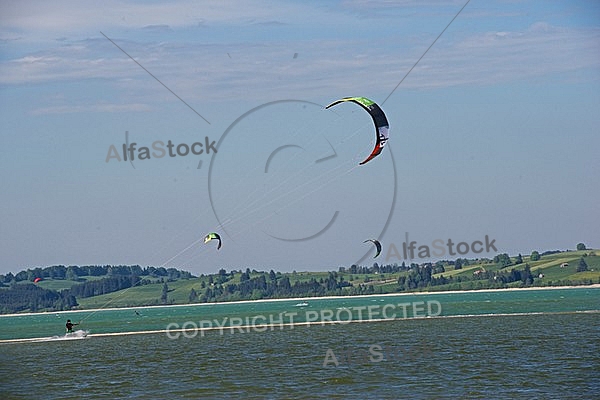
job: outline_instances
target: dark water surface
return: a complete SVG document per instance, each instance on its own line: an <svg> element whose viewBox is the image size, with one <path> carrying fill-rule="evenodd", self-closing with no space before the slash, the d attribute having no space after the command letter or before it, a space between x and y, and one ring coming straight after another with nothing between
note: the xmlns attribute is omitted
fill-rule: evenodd
<svg viewBox="0 0 600 400"><path fill-rule="evenodd" d="M189 338L172 339L165 333L89 337L85 339L0 344L0 398L57 398L66 399L127 398L141 399L206 398L390 398L432 399L447 398L502 398L585 399L600 398L600 313L563 310L571 292L564 292L562 301L545 300L549 311L529 310L532 314L507 315L512 310L522 313L521 296L515 304L492 293L481 299L483 305L502 301L503 315L487 315L489 310L460 317L450 315L433 318L409 318L391 321L309 326L277 326L274 330L215 331ZM448 312L461 296L436 297ZM272 311L266 303L250 305L252 313ZM588 293L588 303L597 303L596 291ZM538 308L537 294L531 294L531 304ZM12 329L15 324L5 324L0 329ZM339 308L339 304L326 303L330 308ZM573 301L577 309L579 302L576 294ZM361 301L379 300L375 296Z"/></svg>
<svg viewBox="0 0 600 400"><path fill-rule="evenodd" d="M600 392L599 367L600 313L574 313L557 315L495 316L409 320L341 325L304 326L272 331L199 336L192 338L169 339L163 334L104 337L79 340L36 343L4 344L0 348L2 398L157 398L424 398L596 398Z"/></svg>

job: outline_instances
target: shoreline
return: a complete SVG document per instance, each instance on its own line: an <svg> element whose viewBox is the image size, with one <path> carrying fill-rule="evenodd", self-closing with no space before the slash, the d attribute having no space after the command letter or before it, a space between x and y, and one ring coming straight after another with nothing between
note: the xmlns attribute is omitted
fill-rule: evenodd
<svg viewBox="0 0 600 400"><path fill-rule="evenodd" d="M11 317L41 315L75 313L95 313L101 311L130 310L135 309L161 308L166 307L188 307L218 305L257 303L271 302L294 301L326 300L350 298L382 297L399 296L423 295L461 294L470 293L481 293L503 291L503 292L512 291L545 290L584 289L596 289L600 288L600 284L593 284L591 285L553 286L537 287L513 288L485 289L440 291L406 292L349 296L331 296L309 297L281 298L271 299L243 300L227 302L196 303L188 304L182 304L160 305L100 308L59 311L53 311L4 314L0 314L0 318L5 317Z"/></svg>

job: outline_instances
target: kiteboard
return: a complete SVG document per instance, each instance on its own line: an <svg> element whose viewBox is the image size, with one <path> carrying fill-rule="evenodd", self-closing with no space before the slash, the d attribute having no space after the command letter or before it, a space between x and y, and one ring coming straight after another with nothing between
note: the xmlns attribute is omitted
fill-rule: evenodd
<svg viewBox="0 0 600 400"><path fill-rule="evenodd" d="M64 335L64 339L66 340L71 339L82 339L86 338L89 333L89 331L85 330L79 330L72 332L68 332Z"/></svg>
<svg viewBox="0 0 600 400"><path fill-rule="evenodd" d="M86 339L90 331L84 330L79 330L61 336L43 337L32 338L16 339L10 339L0 340L0 343L28 343L43 342L62 341L77 340Z"/></svg>

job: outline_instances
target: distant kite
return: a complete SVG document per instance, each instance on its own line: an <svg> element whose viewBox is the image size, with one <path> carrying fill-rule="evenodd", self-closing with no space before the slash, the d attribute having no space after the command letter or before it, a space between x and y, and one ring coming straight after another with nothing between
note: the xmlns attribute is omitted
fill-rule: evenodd
<svg viewBox="0 0 600 400"><path fill-rule="evenodd" d="M352 102L357 104L364 108L371 116L375 125L376 131L376 141L375 146L371 154L363 161L358 165L363 165L381 153L389 137L389 123L383 111L376 103L369 99L364 97L347 97L337 100L325 107L327 109L343 102Z"/></svg>
<svg viewBox="0 0 600 400"><path fill-rule="evenodd" d="M221 239L219 234L212 232L208 234L207 234L204 239L204 243L207 243L211 241L212 240L218 240L217 250L221 248Z"/></svg>
<svg viewBox="0 0 600 400"><path fill-rule="evenodd" d="M38 277L36 278L35 278L33 282L36 283L40 282L41 280L42 282L42 278Z"/></svg>
<svg viewBox="0 0 600 400"><path fill-rule="evenodd" d="M368 239L367 241L366 239L363 243L371 242L372 243L376 246L376 253L374 257L372 258L375 258L379 256L381 252L382 248L382 247L379 241L374 239Z"/></svg>

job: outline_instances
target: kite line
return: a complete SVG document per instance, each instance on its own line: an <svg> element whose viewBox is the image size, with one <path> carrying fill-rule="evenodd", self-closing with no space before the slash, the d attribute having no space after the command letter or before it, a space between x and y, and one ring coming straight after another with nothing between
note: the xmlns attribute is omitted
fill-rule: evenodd
<svg viewBox="0 0 600 400"><path fill-rule="evenodd" d="M385 99L381 102L382 106L392 95L398 88L405 79L432 47L459 15L468 4L471 0L467 0L467 1L463 6L442 31L431 44L400 81Z"/></svg>

